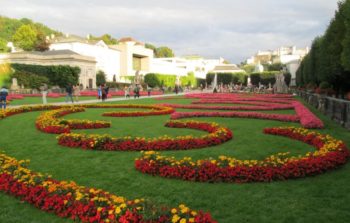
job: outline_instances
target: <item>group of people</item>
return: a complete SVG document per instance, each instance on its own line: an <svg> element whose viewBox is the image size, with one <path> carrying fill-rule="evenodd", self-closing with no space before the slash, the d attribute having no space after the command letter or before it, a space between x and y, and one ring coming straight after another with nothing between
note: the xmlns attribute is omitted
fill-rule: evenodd
<svg viewBox="0 0 350 223"><path fill-rule="evenodd" d="M137 84L133 87L134 98L139 98L140 96L140 92L143 90L141 85ZM125 86L124 89L124 94L125 98L130 98L130 92L132 88L132 85L128 86ZM152 88L148 86L147 85L147 90L148 96L152 96L151 95Z"/></svg>
<svg viewBox="0 0 350 223"><path fill-rule="evenodd" d="M80 93L82 89L82 85L77 85L79 84L75 85L69 84L68 86L67 84L65 91L66 89L66 95L67 93L66 97L65 102L68 102L69 98L73 104L75 100L77 103L79 100Z"/></svg>
<svg viewBox="0 0 350 223"><path fill-rule="evenodd" d="M102 99L102 101L105 101L107 99L109 91L109 87L106 85L103 84L99 86L98 89L98 99Z"/></svg>

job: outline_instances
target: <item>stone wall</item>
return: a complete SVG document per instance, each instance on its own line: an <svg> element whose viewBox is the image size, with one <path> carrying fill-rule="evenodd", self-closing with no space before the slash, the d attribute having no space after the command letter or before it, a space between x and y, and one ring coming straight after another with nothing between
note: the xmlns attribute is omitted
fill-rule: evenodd
<svg viewBox="0 0 350 223"><path fill-rule="evenodd" d="M303 91L299 91L296 93L310 105L314 107L329 117L337 123L338 123L342 126L350 130L350 101L325 96L317 94L310 93Z"/></svg>

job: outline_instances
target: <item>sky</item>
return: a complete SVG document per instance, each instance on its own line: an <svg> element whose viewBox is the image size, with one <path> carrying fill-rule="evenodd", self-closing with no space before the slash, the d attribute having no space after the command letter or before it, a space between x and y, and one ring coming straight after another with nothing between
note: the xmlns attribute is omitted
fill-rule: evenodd
<svg viewBox="0 0 350 223"><path fill-rule="evenodd" d="M194 55L199 55L209 59L224 58L232 63L240 63L253 55L259 50L272 50L282 46L290 46L294 45L298 48L309 46L315 37L324 33L337 8L337 0L170 0L45 0L0 0L0 15L15 18L28 18L62 32L84 36L90 34L97 36L108 33L117 39L130 36L142 42L150 43L156 46L167 46L174 50L175 56Z"/></svg>

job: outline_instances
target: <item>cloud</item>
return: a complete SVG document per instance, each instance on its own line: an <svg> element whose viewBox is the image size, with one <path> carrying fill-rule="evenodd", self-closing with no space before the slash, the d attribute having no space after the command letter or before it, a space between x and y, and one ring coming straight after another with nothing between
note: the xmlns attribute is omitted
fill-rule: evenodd
<svg viewBox="0 0 350 223"><path fill-rule="evenodd" d="M156 0L130 0L126 1L114 0L57 0L53 1L43 0L19 0L1 1L0 15L18 18L26 17L45 24L60 31L84 36L89 33L95 35L109 33L118 38L125 36L132 36L137 39L157 45L165 45L174 49L176 55L191 54L199 54L206 57L217 58L221 56L237 63L252 55L258 50L273 49L283 45L296 45L301 48L311 44L312 39L324 32L337 7L336 1L314 0L303 1L287 0L282 1L270 0L242 0L180 0L176 1Z"/></svg>

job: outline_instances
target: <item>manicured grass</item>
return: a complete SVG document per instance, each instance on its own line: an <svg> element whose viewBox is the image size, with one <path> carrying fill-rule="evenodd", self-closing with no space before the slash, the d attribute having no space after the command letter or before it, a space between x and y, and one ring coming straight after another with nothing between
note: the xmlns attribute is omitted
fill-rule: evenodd
<svg viewBox="0 0 350 223"><path fill-rule="evenodd" d="M10 102L10 105L20 105L37 104L42 104L42 98L40 97L25 97L22 99L15 99ZM65 97L53 98L47 97L47 102L50 103L61 102L65 102ZM95 97L85 96L81 96L80 98L79 96L79 101L89 100L98 99Z"/></svg>
<svg viewBox="0 0 350 223"><path fill-rule="evenodd" d="M217 184L189 182L145 175L135 170L133 160L141 154L137 152L110 152L90 151L68 148L57 145L56 135L42 133L35 129L34 122L40 112L33 112L10 117L0 121L1 136L0 141L0 149L8 155L21 159L31 159L30 169L44 173L49 173L55 178L61 180L72 180L81 185L99 188L131 199L143 197L148 198L158 203L173 206L184 203L194 209L201 209L210 212L217 221L226 223L237 222L347 222L350 217L349 207L350 199L350 164L346 165L340 169L321 175L302 179L268 183L234 184L217 183ZM277 136L265 135L261 132L265 127L284 126L299 126L299 124L253 119L225 118L195 118L195 120L216 122L229 128L233 131L234 139L221 145L208 148L185 151L166 151L162 153L178 157L189 156L195 159L223 155L235 156L244 159L252 158L261 159L269 155L279 152L289 151L293 154L303 154L314 149L309 146L300 142ZM67 115L66 119L75 118L112 121L111 129L83 130L90 133L107 133L116 136L122 136L126 135L152 137L166 134L172 136L191 134L196 135L205 134L200 131L184 129L173 129L162 126L169 119L169 115L145 117L117 118L100 116L104 109L87 109L86 112ZM41 211L10 196L0 193L0 222L26 223L31 222L72 222ZM344 140L350 146L350 132L338 126L318 112L313 110L325 123L326 129L317 131L329 134L336 138ZM144 104L163 103L190 103L189 99L169 100L161 100L146 99L125 101L118 103L140 103ZM292 114L292 110L276 112Z"/></svg>

